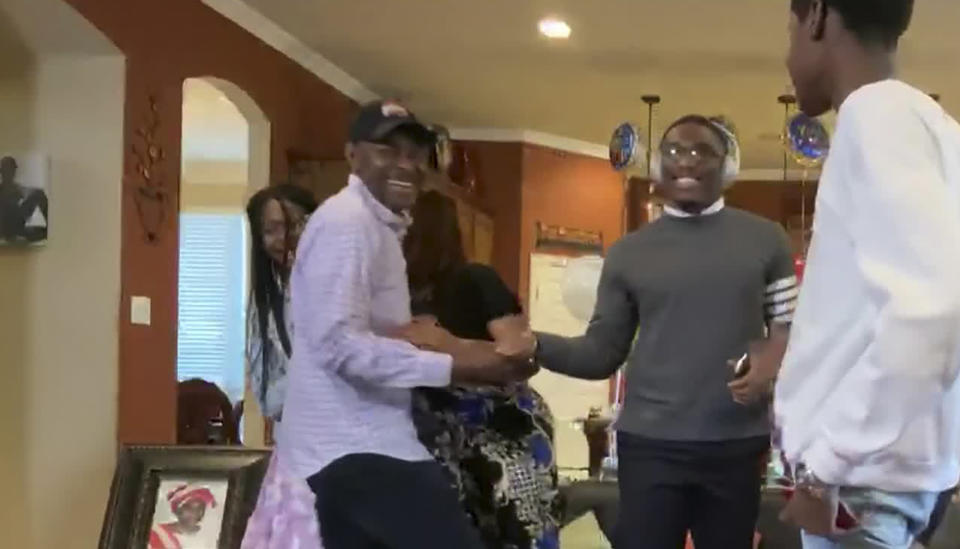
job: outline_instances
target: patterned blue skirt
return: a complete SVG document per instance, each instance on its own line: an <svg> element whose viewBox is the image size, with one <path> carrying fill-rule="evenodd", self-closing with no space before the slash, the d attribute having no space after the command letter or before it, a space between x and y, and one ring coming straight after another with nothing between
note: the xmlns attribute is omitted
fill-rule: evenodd
<svg viewBox="0 0 960 549"><path fill-rule="evenodd" d="M465 510L490 549L555 549L559 547L560 503L553 447L553 419L542 397L527 384L523 383L503 388L469 388L417 389L414 396L414 418L421 441L449 473Z"/></svg>

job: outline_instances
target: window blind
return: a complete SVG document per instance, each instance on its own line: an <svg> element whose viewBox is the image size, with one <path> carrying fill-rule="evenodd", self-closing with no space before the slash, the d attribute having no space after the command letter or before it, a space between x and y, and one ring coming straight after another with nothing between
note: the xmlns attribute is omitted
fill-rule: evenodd
<svg viewBox="0 0 960 549"><path fill-rule="evenodd" d="M177 364L178 380L200 378L217 384L234 402L243 397L244 386L245 288L245 256L246 240L243 214L182 213L180 219L178 325L178 353Z"/></svg>

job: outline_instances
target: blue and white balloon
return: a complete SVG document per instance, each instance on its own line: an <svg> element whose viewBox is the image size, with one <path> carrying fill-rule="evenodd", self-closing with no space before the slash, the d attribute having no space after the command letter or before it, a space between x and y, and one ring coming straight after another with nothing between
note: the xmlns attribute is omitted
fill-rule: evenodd
<svg viewBox="0 0 960 549"><path fill-rule="evenodd" d="M641 168L645 160L646 148L642 140L640 132L637 126L627 121L616 128L609 143L609 159L614 169L620 171L635 170Z"/></svg>
<svg viewBox="0 0 960 549"><path fill-rule="evenodd" d="M812 168L821 165L825 160L829 150L830 142L830 137L825 127L819 120L802 113L798 114L789 119L786 127L785 140L788 148L795 161L803 167Z"/></svg>

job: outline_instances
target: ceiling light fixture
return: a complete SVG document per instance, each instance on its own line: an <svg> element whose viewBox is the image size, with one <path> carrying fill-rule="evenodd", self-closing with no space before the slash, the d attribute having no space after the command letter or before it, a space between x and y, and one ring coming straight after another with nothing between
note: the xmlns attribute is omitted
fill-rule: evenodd
<svg viewBox="0 0 960 549"><path fill-rule="evenodd" d="M571 28L565 21L555 18L546 18L539 21L538 28L540 33L547 38L556 39L568 39L571 33Z"/></svg>

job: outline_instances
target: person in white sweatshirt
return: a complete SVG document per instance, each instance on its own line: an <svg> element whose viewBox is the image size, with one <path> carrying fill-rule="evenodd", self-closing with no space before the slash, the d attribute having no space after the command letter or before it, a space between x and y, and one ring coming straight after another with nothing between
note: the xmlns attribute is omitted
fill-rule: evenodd
<svg viewBox="0 0 960 549"><path fill-rule="evenodd" d="M839 113L833 144L820 181L812 239L800 298L775 394L775 414L784 453L794 470L798 487L783 516L803 528L805 548L907 548L928 521L938 493L956 484L960 471L960 383L956 382L960 368L960 127L931 97L893 77L896 45L910 23L913 0L792 0L788 65L802 111L814 117L834 108Z"/></svg>

